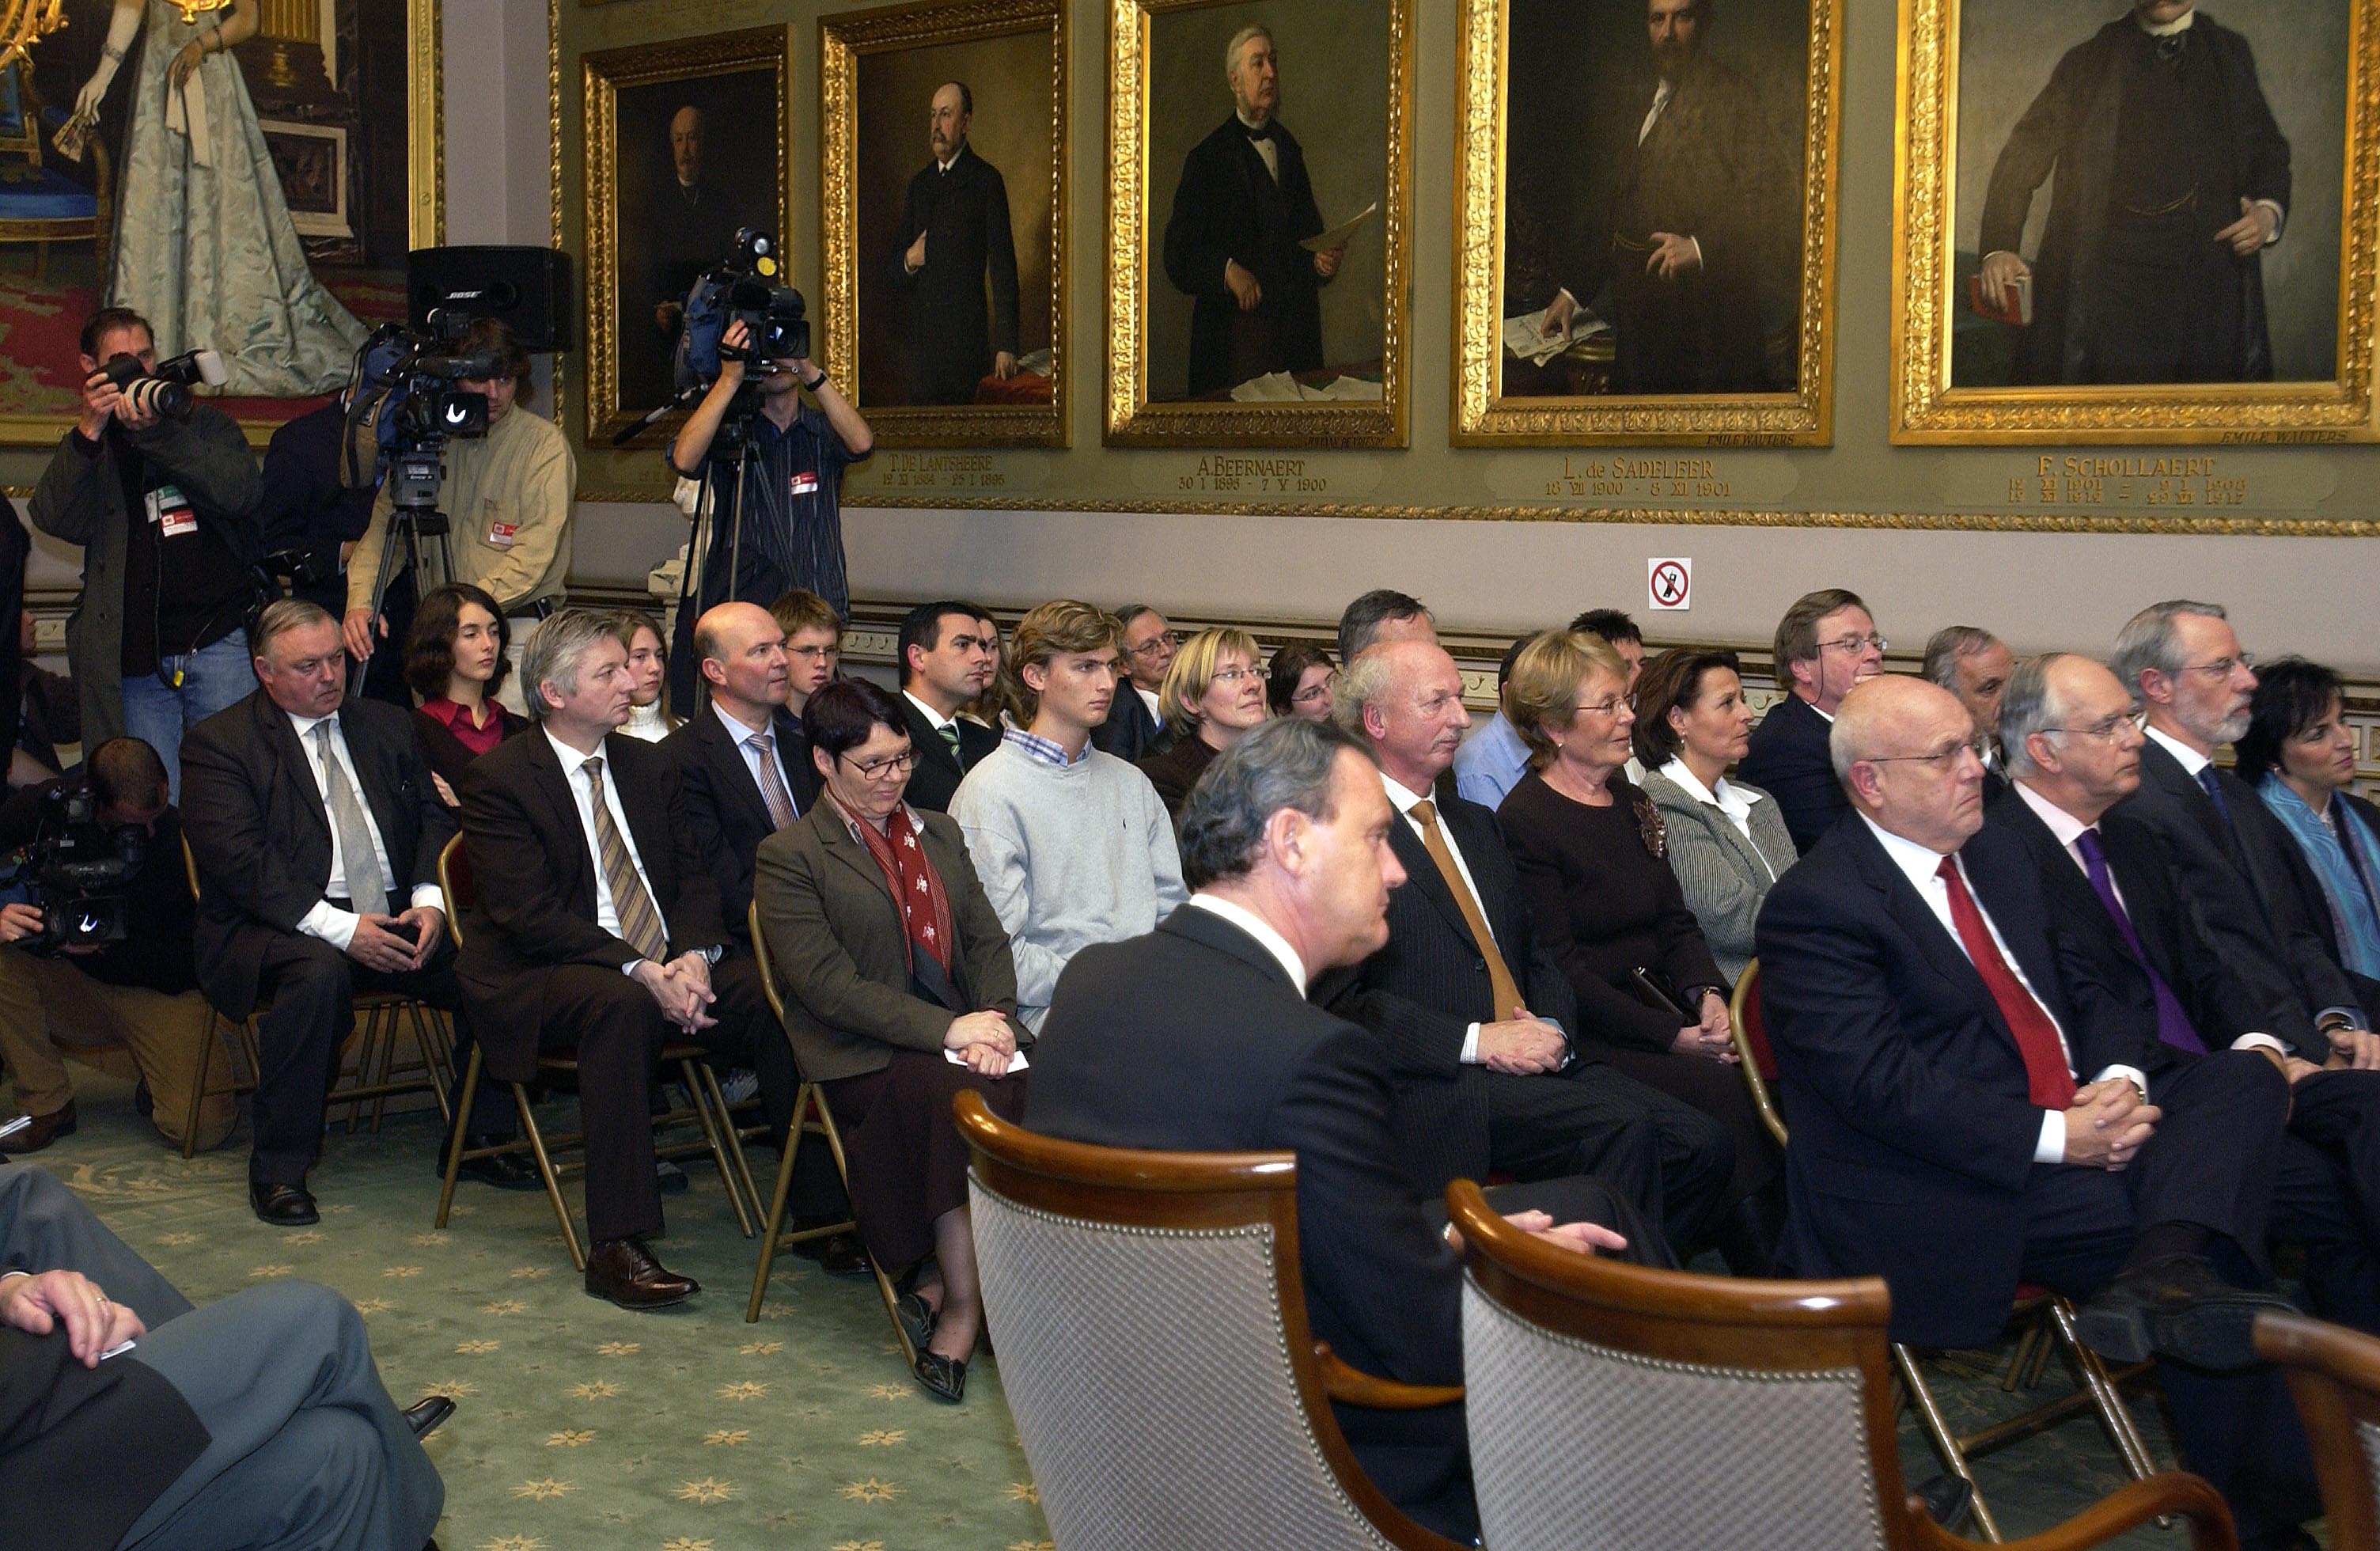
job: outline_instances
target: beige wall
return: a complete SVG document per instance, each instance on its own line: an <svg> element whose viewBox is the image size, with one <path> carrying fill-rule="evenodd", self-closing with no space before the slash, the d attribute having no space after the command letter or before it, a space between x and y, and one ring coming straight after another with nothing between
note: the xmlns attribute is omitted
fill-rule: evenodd
<svg viewBox="0 0 2380 1551"><path fill-rule="evenodd" d="M2380 552L2370 540L1711 526L1675 527L1053 513L845 511L853 592L861 599L918 599L958 590L1008 605L1067 591L1114 603L1140 595L1188 613L1282 620L1325 619L1363 588L1391 584L1420 594L1455 628L1500 629L1544 624L1596 601L1642 608L1647 556L1692 555L1697 605L1686 615L1644 616L1653 636L1765 642L1784 602L1812 586L1849 584L1872 599L1885 630L1904 647L1947 622L1986 624L2022 648L2104 648L2119 622L2141 602L2180 593L2228 600L2254 650L2301 650L2368 676L2380 672L2380 643L2372 627ZM1961 509L1955 492L1984 460L1996 469L2020 455L1888 448L1884 443L1889 255L1865 236L1888 227L1892 188L1894 7L1849 3L1836 458L1854 462L1872 509L1914 513ZM547 241L542 7L494 0L447 0L450 236L455 240ZM1416 176L1414 410L1416 441L1440 439L1448 415L1450 228L1452 6L1434 0L1421 8L1422 129ZM684 539L684 524L669 507L590 503L581 508L577 580L629 585ZM2302 508L2345 516L2380 516L2370 450L2228 452L2251 476L2306 489ZM1078 177L1074 250L1074 359L1096 364L1103 333L1097 290L1104 213L1092 179ZM1104 80L1095 6L1073 31L1076 171L1096 162ZM803 82L816 76L816 32L807 18L795 27L796 209L816 199L815 121ZM1098 384L1086 380L1077 394L1076 444L1096 445ZM1378 501L1397 501L1397 454L1387 454Z"/></svg>

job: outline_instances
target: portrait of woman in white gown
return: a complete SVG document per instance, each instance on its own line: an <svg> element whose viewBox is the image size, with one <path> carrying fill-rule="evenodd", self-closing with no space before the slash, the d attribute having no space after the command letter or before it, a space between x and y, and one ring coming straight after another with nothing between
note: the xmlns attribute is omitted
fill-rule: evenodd
<svg viewBox="0 0 2380 1551"><path fill-rule="evenodd" d="M137 37L144 31L124 140L107 303L137 309L152 322L160 357L202 347L220 351L228 370L227 394L285 397L334 392L343 384L366 331L315 277L308 262L238 63L228 51L258 30L261 0L223 0L186 19L180 0L115 0L104 53L76 100L78 116L92 116Z"/></svg>

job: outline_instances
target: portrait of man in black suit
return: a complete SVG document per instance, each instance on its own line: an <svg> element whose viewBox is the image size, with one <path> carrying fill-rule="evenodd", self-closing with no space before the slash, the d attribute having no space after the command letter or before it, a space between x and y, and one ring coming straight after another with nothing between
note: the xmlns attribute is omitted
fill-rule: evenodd
<svg viewBox="0 0 2380 1551"><path fill-rule="evenodd" d="M953 80L935 89L929 112L929 162L909 182L891 282L906 297L905 355L908 403L924 406L974 403L978 384L987 374L1004 381L1016 373L1018 357L1018 280L1007 187L999 170L977 153L968 137L974 115L974 96L967 83Z"/></svg>

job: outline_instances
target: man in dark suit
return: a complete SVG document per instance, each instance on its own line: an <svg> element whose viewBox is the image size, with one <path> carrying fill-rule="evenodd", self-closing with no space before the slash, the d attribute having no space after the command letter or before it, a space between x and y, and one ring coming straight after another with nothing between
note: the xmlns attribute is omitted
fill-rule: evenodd
<svg viewBox="0 0 2380 1551"><path fill-rule="evenodd" d="M1497 1171L1523 1181L1592 1173L1661 1229L1645 1254L1688 1253L1707 1229L1733 1169L1733 1145L1718 1121L1572 1049L1575 996L1536 935L1494 815L1458 797L1428 800L1468 725L1459 670L1439 647L1404 640L1373 648L1348 666L1338 686L1339 725L1367 743L1398 818L1388 842L1411 881L1390 901L1388 941L1374 954L1317 981L1314 1000L1380 1038L1395 1084L1397 1133L1407 1165L1425 1190Z"/></svg>
<svg viewBox="0 0 2380 1551"><path fill-rule="evenodd" d="M1148 605L1135 602L1116 612L1123 628L1119 665L1126 678L1111 699L1109 719L1091 732L1093 746L1133 763L1170 749L1175 738L1159 709L1158 693L1179 644L1179 636L1163 614Z"/></svg>
<svg viewBox="0 0 2380 1551"><path fill-rule="evenodd" d="M2249 1332L2255 1313L2286 1301L2240 1284L2266 1279L2261 1257L2289 1090L2278 1067L2252 1051L2222 1051L2149 1075L2138 1064L2155 1032L2121 1016L2085 960L2052 939L2038 879L2021 843L1984 827L1972 718L1949 693L1916 678L1883 677L1846 697L1829 737L1855 808L1772 888L1757 924L1763 1000L1793 1144L1788 1153L1790 1221L1782 1257L1802 1276L1882 1275L1891 1289L1896 1339L1952 1347L1994 1338L2022 1281L2083 1300L2079 1333L2111 1360L2160 1356L2185 1459L2225 1491L2247 1534L2291 1533L2271 1490L2304 1480L2303 1446L2281 1387L2256 1363Z"/></svg>
<svg viewBox="0 0 2380 1551"><path fill-rule="evenodd" d="M2336 963L2321 930L2304 916L2289 869L2298 860L2294 843L2248 786L2212 763L2213 751L2245 733L2256 679L2221 606L2177 599L2143 609L2120 631L2112 667L2144 709L2148 742L2142 751L2140 788L2118 811L2153 830L2173 858L2183 891L2231 969L2279 1022L2271 1031L2302 1055L2343 1051L2357 1068L2380 1067L2380 1042L2371 1031L2370 1013L2380 1005L2380 988L2359 980Z"/></svg>
<svg viewBox="0 0 2380 1551"><path fill-rule="evenodd" d="M998 669L999 645L996 628L978 605L947 599L918 606L903 618L896 639L901 670L901 700L915 761L905 800L918 808L943 813L965 773L999 746L1000 735L993 729L958 716L960 709L976 701L990 685Z"/></svg>
<svg viewBox="0 0 2380 1551"><path fill-rule="evenodd" d="M88 1551L100 1547L335 1545L369 1551L417 1551L439 1519L443 1486L418 1440L454 1412L453 1401L435 1397L400 1412L380 1380L360 1315L331 1289L295 1279L275 1279L197 1309L55 1178L34 1167L0 1165L0 1486L12 1551Z"/></svg>
<svg viewBox="0 0 2380 1551"><path fill-rule="evenodd" d="M703 110L687 103L674 112L668 124L669 173L660 179L645 221L638 224L637 240L622 247L624 324L638 332L625 335L620 363L623 406L641 408L661 404L670 396L686 300L696 281L729 257L738 229L750 224L767 228L771 217L755 212L740 191L710 174L706 156L709 118ZM650 333L644 332L639 317L651 318Z"/></svg>
<svg viewBox="0 0 2380 1551"><path fill-rule="evenodd" d="M1296 1153L1300 1266L1312 1333L1356 1368L1414 1386L1461 1383L1460 1273L1438 1209L1399 1162L1390 1069L1377 1040L1305 1000L1309 976L1364 958L1386 940L1385 908L1403 871L1384 838L1399 821L1360 743L1335 728L1287 718L1255 730L1219 758L1184 809L1185 864L1194 896L1148 936L1085 949L1066 967L1034 1055L1026 1123L1046 1133L1101 1145L1207 1151L1292 1149ZM1334 1404L1340 1424L1364 1470L1393 1504L1437 1532L1468 1543L1479 1533L1461 1407L1389 1413ZM1573 1250L1623 1250L1641 1261L1651 1231L1599 1181L1572 1178L1524 1188L1525 1202L1497 1192L1499 1209L1543 1208L1513 1218Z"/></svg>
<svg viewBox="0 0 2380 1551"><path fill-rule="evenodd" d="M2202 931L2176 889L2168 856L2152 830L2108 810L2137 788L2143 735L2131 715L2130 694L2105 666L2078 655L2054 654L2019 665L2009 681L2002 740L2014 779L2006 794L1986 804L1987 823L2023 842L2041 878L2053 933L2085 956L2132 1020L2158 1036L2137 1064L2153 1072L2215 1049L2256 1048L2282 1065L2293 1089L2289 1137L2283 1142L2274 1208L2273 1235L2307 1247L2307 1286L2324 1316L2372 1331L2380 1327L2380 1073L2329 1070L2344 1061L2327 1048L2294 1053L2271 1034L2276 1009L2258 1005Z"/></svg>
<svg viewBox="0 0 2380 1551"><path fill-rule="evenodd" d="M917 173L907 187L892 280L910 302L905 321L906 402L915 405L972 404L983 376L1010 377L1015 373L1018 351L1018 280L1007 192L1001 173L977 154L967 139L973 112L971 89L953 80L936 89L929 108L929 143L934 164Z"/></svg>
<svg viewBox="0 0 2380 1551"><path fill-rule="evenodd" d="M1227 49L1227 79L1234 99L1234 115L1194 147L1184 162L1165 233L1163 254L1167 275L1176 288L1194 297L1186 394L1190 398L1214 393L1267 373L1317 370L1325 365L1318 291L1337 274L1345 247L1311 252L1301 244L1324 231L1300 145L1277 117L1281 97L1272 36L1263 26L1241 28Z"/></svg>
<svg viewBox="0 0 2380 1551"><path fill-rule="evenodd" d="M1773 661L1784 695L1755 726L1737 773L1740 780L1767 792L1777 804L1798 851L1806 853L1850 807L1828 757L1828 732L1835 711L1853 685L1882 673L1885 642L1859 595L1842 588L1826 588L1799 598L1781 619L1775 636Z"/></svg>
<svg viewBox="0 0 2380 1551"><path fill-rule="evenodd" d="M317 604L287 599L266 609L256 625L256 692L192 728L183 742L183 823L200 878L200 903L194 944L203 988L217 1010L234 1020L257 1012L261 1063L254 1102L249 1196L259 1218L276 1226L304 1226L319 1220L305 1178L320 1151L328 1091L352 1024L355 991L396 991L451 1011L457 1000L435 862L455 824L436 794L407 715L378 701L343 700L346 667L337 623Z"/></svg>
<svg viewBox="0 0 2380 1551"><path fill-rule="evenodd" d="M1657 76L1646 111L1629 124L1597 245L1576 278L1547 309L1543 328L1548 335L1566 333L1580 303L1610 287L1614 317L1613 391L1623 394L1715 394L1765 392L1776 387L1765 359L1763 296L1791 296L1793 247L1779 217L1798 202L1778 195L1794 187L1775 154L1780 138L1763 119L1757 91L1744 77L1706 55L1714 0L1646 0L1645 18Z"/></svg>
<svg viewBox="0 0 2380 1551"><path fill-rule="evenodd" d="M2131 15L2110 21L2065 55L2010 134L1990 177L1981 218L1982 280L1995 295L2030 275L2034 287L2033 323L2018 333L2015 377L2022 383L2130 383L2270 381L2274 373L2261 264L2262 250L2280 239L2291 195L2290 149L2264 98L2249 41L2195 10L2195 0L2133 0ZM2055 171L2056 185L2035 265L2018 255L2036 190Z"/></svg>
<svg viewBox="0 0 2380 1551"><path fill-rule="evenodd" d="M674 763L660 749L617 733L629 713L626 648L613 615L565 608L541 624L523 659L524 689L539 730L510 740L469 767L463 788L463 831L478 890L456 975L476 1025L485 1032L485 1073L498 1083L532 1081L540 1049L575 1050L586 1140L589 1292L634 1310L678 1303L700 1289L655 1261L642 1242L663 1226L650 1122L651 1075L665 1041L688 1038L759 1072L771 1116L790 1115L791 1096L768 1092L784 1038L769 1015L752 959L723 956L729 939L714 878L686 812Z"/></svg>

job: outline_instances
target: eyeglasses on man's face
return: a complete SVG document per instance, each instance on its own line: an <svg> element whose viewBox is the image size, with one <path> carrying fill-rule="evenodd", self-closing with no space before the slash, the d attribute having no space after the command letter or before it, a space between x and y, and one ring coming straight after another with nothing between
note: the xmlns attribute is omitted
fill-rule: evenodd
<svg viewBox="0 0 2380 1551"><path fill-rule="evenodd" d="M1888 639L1879 634L1871 633L1864 636L1854 635L1818 644L1821 650L1831 650L1855 655L1871 648L1880 655L1888 648Z"/></svg>
<svg viewBox="0 0 2380 1551"><path fill-rule="evenodd" d="M1128 648L1131 655L1144 659L1168 653L1178 648L1181 637L1177 632L1168 630Z"/></svg>
<svg viewBox="0 0 2380 1551"><path fill-rule="evenodd" d="M1985 747L1983 740L1978 737L1950 743L1927 753L1903 756L1868 756L1864 762L1880 764L1907 762L1923 765L1940 774L1956 769L1962 756L1973 756L1980 762Z"/></svg>
<svg viewBox="0 0 2380 1551"><path fill-rule="evenodd" d="M2255 664L2254 654L2242 651L2233 656L2228 656L2202 664L2188 664L2180 671L2204 674L2211 679L2218 681L2228 679L2236 669L2253 671Z"/></svg>
<svg viewBox="0 0 2380 1551"><path fill-rule="evenodd" d="M2144 724L2144 712L2137 706L2079 727L2046 727L2041 732L2079 736L2105 742L2113 742L2127 729L2138 730Z"/></svg>

